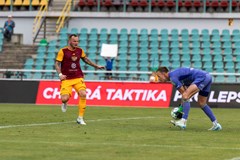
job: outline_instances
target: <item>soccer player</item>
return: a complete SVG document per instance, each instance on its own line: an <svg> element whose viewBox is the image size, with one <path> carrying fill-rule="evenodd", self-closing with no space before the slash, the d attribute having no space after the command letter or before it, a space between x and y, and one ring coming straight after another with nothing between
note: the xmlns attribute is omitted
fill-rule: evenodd
<svg viewBox="0 0 240 160"><path fill-rule="evenodd" d="M157 70L156 74L158 75L159 79L161 82L165 82L170 81L182 95L183 116L180 120L176 121L172 120L171 123L172 123L176 126L182 129L185 129L187 125L187 121L190 108L190 104L189 99L198 92L199 92L198 99L198 103L201 108L204 112L209 118L212 121L213 125L209 130L216 131L221 130L222 128L211 109L207 104L207 98L210 92L211 82L212 84L212 78L210 74L204 71L198 69L190 68L179 68L175 70L171 71L169 71L167 67L159 67Z"/></svg>
<svg viewBox="0 0 240 160"><path fill-rule="evenodd" d="M59 79L61 80L61 87L60 92L61 96L62 106L61 105L62 112L66 112L67 108L67 103L72 94L72 89L73 87L80 97L78 106L79 110L79 115L77 119L77 123L82 125L86 125L83 118L86 106L86 86L84 80L84 75L81 69L80 64L80 59L82 59L85 63L94 67L97 69L105 69L105 67L104 66L100 66L94 63L90 60L88 58L84 52L84 50L78 47L78 44L79 40L77 35L73 34L70 34L68 42L68 46L65 47L60 49L57 55L55 65L56 71L57 71L59 75Z"/></svg>

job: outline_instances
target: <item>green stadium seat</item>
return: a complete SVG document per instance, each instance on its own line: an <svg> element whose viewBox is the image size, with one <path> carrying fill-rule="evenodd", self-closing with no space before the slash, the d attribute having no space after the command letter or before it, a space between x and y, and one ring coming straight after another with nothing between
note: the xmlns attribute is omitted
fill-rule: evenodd
<svg viewBox="0 0 240 160"><path fill-rule="evenodd" d="M197 48L193 48L191 54L194 55L196 54L199 55L201 54L201 52L200 48L196 47Z"/></svg>
<svg viewBox="0 0 240 160"><path fill-rule="evenodd" d="M177 47L175 47L171 49L170 54L172 55L176 55L174 54L179 55L180 55L180 49Z"/></svg>
<svg viewBox="0 0 240 160"><path fill-rule="evenodd" d="M209 48L204 48L202 51L202 55L210 55L211 53L211 49Z"/></svg>
<svg viewBox="0 0 240 160"><path fill-rule="evenodd" d="M57 40L52 40L48 43L48 47L56 47L57 45Z"/></svg>
<svg viewBox="0 0 240 160"><path fill-rule="evenodd" d="M201 40L202 41L210 41L210 35L202 35Z"/></svg>
<svg viewBox="0 0 240 160"><path fill-rule="evenodd" d="M195 35L199 36L199 30L195 28L196 29L192 29L191 32L192 37L193 36Z"/></svg>
<svg viewBox="0 0 240 160"><path fill-rule="evenodd" d="M194 62L196 61L200 61L201 59L201 55L199 54L195 54L193 55L191 60Z"/></svg>
<svg viewBox="0 0 240 160"><path fill-rule="evenodd" d="M98 40L98 35L96 34L91 34L88 39L89 40L91 41L96 40L94 41ZM111 36L110 39L111 41ZM116 38L116 40L117 40L117 39Z"/></svg>
<svg viewBox="0 0 240 160"><path fill-rule="evenodd" d="M199 41L200 40L200 36L198 35L192 35L191 40L191 41L195 42L193 41Z"/></svg>
<svg viewBox="0 0 240 160"><path fill-rule="evenodd" d="M143 54L139 55L139 56L138 60L147 60L148 58L148 54Z"/></svg>
<svg viewBox="0 0 240 160"><path fill-rule="evenodd" d="M159 55L157 54L151 54L149 60L152 61L159 61Z"/></svg>
<svg viewBox="0 0 240 160"><path fill-rule="evenodd" d="M136 40L137 41L133 40L135 41L130 41L129 46L130 47L138 47L138 41Z"/></svg>
<svg viewBox="0 0 240 160"><path fill-rule="evenodd" d="M221 55L222 53L222 49L220 48L214 48L212 54L213 55Z"/></svg>
<svg viewBox="0 0 240 160"><path fill-rule="evenodd" d="M230 75L226 77L226 82L229 83L235 83L236 81L236 76L232 75Z"/></svg>
<svg viewBox="0 0 240 160"><path fill-rule="evenodd" d="M128 41L128 35L126 34L121 34L119 38L119 41Z"/></svg>
<svg viewBox="0 0 240 160"><path fill-rule="evenodd" d="M37 59L44 59L45 57L45 53L43 52L38 52L36 58Z"/></svg>
<svg viewBox="0 0 240 160"><path fill-rule="evenodd" d="M168 54L169 52L169 48L168 48L164 47L166 48L161 48L160 50L160 54ZM158 48L151 48L151 53L156 53L154 52L158 53Z"/></svg>
<svg viewBox="0 0 240 160"><path fill-rule="evenodd" d="M191 62L189 61L184 61L181 63L181 67L191 67Z"/></svg>
<svg viewBox="0 0 240 160"><path fill-rule="evenodd" d="M67 41L68 40L68 36L61 34L60 34L58 39L61 40L63 40Z"/></svg>
<svg viewBox="0 0 240 160"><path fill-rule="evenodd" d="M118 35L118 29L117 28L113 28L111 29L110 30L110 34L113 35Z"/></svg>
<svg viewBox="0 0 240 160"><path fill-rule="evenodd" d="M170 39L172 39L169 41L178 41L179 40L179 36L174 34L175 35L172 35Z"/></svg>
<svg viewBox="0 0 240 160"><path fill-rule="evenodd" d="M121 29L120 30L120 35L123 35L121 34L127 35L128 33L128 29L127 28L123 28Z"/></svg>
<svg viewBox="0 0 240 160"><path fill-rule="evenodd" d="M225 77L222 75L217 75L214 79L215 82L220 83L224 83L225 81Z"/></svg>
<svg viewBox="0 0 240 160"><path fill-rule="evenodd" d="M204 35L209 35L209 30L207 29L203 29L202 31L201 29L201 33L202 37Z"/></svg>
<svg viewBox="0 0 240 160"><path fill-rule="evenodd" d="M142 48L147 48L149 45L147 40L143 41L140 41L139 47Z"/></svg>
<svg viewBox="0 0 240 160"><path fill-rule="evenodd" d="M232 48L225 48L223 52L223 55L232 55L233 51L232 53Z"/></svg>
<svg viewBox="0 0 240 160"><path fill-rule="evenodd" d="M169 36L167 35L160 35L161 41L168 41L169 40ZM171 36L171 40L173 40L171 41L178 40L178 35L177 38L172 38ZM157 41L158 40L158 36L156 36L155 40ZM152 40L153 40L153 39L152 38Z"/></svg>
<svg viewBox="0 0 240 160"><path fill-rule="evenodd" d="M59 43L59 48L62 48L68 45L68 41L62 40L60 40Z"/></svg>
<svg viewBox="0 0 240 160"><path fill-rule="evenodd" d="M212 35L211 42L219 42L221 39L220 35L214 35L213 37Z"/></svg>
<svg viewBox="0 0 240 160"><path fill-rule="evenodd" d="M98 41L96 40L90 40L88 43L88 47L98 47Z"/></svg>
<svg viewBox="0 0 240 160"><path fill-rule="evenodd" d="M193 67L197 69L202 69L202 62L200 61L194 61L193 63Z"/></svg>
<svg viewBox="0 0 240 160"><path fill-rule="evenodd" d="M78 28L71 28L70 33L70 34L74 34L78 35L79 33Z"/></svg>
<svg viewBox="0 0 240 160"><path fill-rule="evenodd" d="M44 63L44 59L37 59L35 63L35 65L44 65L45 61Z"/></svg>
<svg viewBox="0 0 240 160"><path fill-rule="evenodd" d="M233 35L232 40L232 41L235 45L236 42L240 42L240 35Z"/></svg>
<svg viewBox="0 0 240 160"><path fill-rule="evenodd" d="M171 57L167 54L162 54L164 55L160 55L160 61L168 61L170 58Z"/></svg>
<svg viewBox="0 0 240 160"><path fill-rule="evenodd" d="M216 54L218 55L214 55L213 58L213 62L222 62L223 59L221 54Z"/></svg>
<svg viewBox="0 0 240 160"><path fill-rule="evenodd" d="M168 48L169 46L169 42L167 41L162 41L160 44L160 48Z"/></svg>
<svg viewBox="0 0 240 160"><path fill-rule="evenodd" d="M88 33L88 29L86 28L81 28L80 31L80 35L87 35Z"/></svg>
<svg viewBox="0 0 240 160"><path fill-rule="evenodd" d="M236 55L235 61L238 62L240 62L240 54L238 55Z"/></svg>
<svg viewBox="0 0 240 160"><path fill-rule="evenodd" d="M37 70L43 70L44 66L43 68L43 65L35 65L34 69Z"/></svg>
<svg viewBox="0 0 240 160"><path fill-rule="evenodd" d="M213 29L211 33L212 36L216 35L220 35L220 31L217 29Z"/></svg>
<svg viewBox="0 0 240 160"><path fill-rule="evenodd" d="M180 67L181 67L180 61L172 61L171 66L172 69L176 69Z"/></svg>
<svg viewBox="0 0 240 160"><path fill-rule="evenodd" d="M120 47L128 47L128 41L120 41L119 46Z"/></svg>
<svg viewBox="0 0 240 160"><path fill-rule="evenodd" d="M37 50L37 53L43 52L44 54L47 50L47 47L45 46L39 46Z"/></svg>
<svg viewBox="0 0 240 160"><path fill-rule="evenodd" d="M202 61L205 62L212 61L212 56L209 54L204 54L202 58Z"/></svg>
<svg viewBox="0 0 240 160"><path fill-rule="evenodd" d="M235 56L240 54L240 48L238 48L234 50L232 54L235 55Z"/></svg>
<svg viewBox="0 0 240 160"><path fill-rule="evenodd" d="M205 48L210 48L211 46L210 42L208 41L203 41L202 46L200 47Z"/></svg>
<svg viewBox="0 0 240 160"><path fill-rule="evenodd" d="M160 30L160 35L168 35L168 29L165 28L163 29ZM154 34L158 34L158 30L156 28L154 32L156 33Z"/></svg>
<svg viewBox="0 0 240 160"><path fill-rule="evenodd" d="M138 60L129 60L128 65L128 67L137 67L138 65ZM145 60L144 58L143 60ZM141 65L143 65L142 63Z"/></svg>
<svg viewBox="0 0 240 160"><path fill-rule="evenodd" d="M149 47L152 48L158 48L159 47L159 43L156 39L156 41L150 41L150 43Z"/></svg>
<svg viewBox="0 0 240 160"><path fill-rule="evenodd" d="M65 35L69 34L68 33L68 28L64 27L62 28L61 28L59 33Z"/></svg>
<svg viewBox="0 0 240 160"><path fill-rule="evenodd" d="M139 51L139 54L148 54L148 48L146 47L141 47Z"/></svg>
<svg viewBox="0 0 240 160"><path fill-rule="evenodd" d="M188 37L189 33L189 30L185 28L186 29L182 29L180 35L181 33L181 36L187 35Z"/></svg>
<svg viewBox="0 0 240 160"><path fill-rule="evenodd" d="M234 69L235 65L234 67L234 62L226 62L225 67L225 69Z"/></svg>
<svg viewBox="0 0 240 160"><path fill-rule="evenodd" d="M118 66L122 66L126 67L127 65L127 60L121 60L118 62Z"/></svg>
<svg viewBox="0 0 240 160"><path fill-rule="evenodd" d="M140 31L140 35L148 35L148 29L146 28L142 28Z"/></svg>
<svg viewBox="0 0 240 160"><path fill-rule="evenodd" d="M130 66L128 69L128 71L138 71L138 67L134 66Z"/></svg>
<svg viewBox="0 0 240 160"><path fill-rule="evenodd" d="M171 36L175 35L179 35L179 33L178 29L175 28L171 30L170 33Z"/></svg>
<svg viewBox="0 0 240 160"><path fill-rule="evenodd" d="M129 49L129 54L132 55L137 56L138 52L138 47L132 47L130 48Z"/></svg>
<svg viewBox="0 0 240 160"><path fill-rule="evenodd" d="M221 40L223 42L230 42L231 40L231 35L224 35Z"/></svg>
<svg viewBox="0 0 240 160"><path fill-rule="evenodd" d="M148 41L148 35L147 35L143 34L145 35L140 35L139 40L140 42L144 41Z"/></svg>
<svg viewBox="0 0 240 160"><path fill-rule="evenodd" d="M223 36L227 35L230 35L230 31L227 29L223 29L221 35Z"/></svg>
<svg viewBox="0 0 240 160"><path fill-rule="evenodd" d="M179 41L172 41L170 44L170 48L178 48L179 46Z"/></svg>
<svg viewBox="0 0 240 160"><path fill-rule="evenodd" d="M216 63L215 61L214 68L215 69L223 69L224 67L224 65L222 61L217 61Z"/></svg>
<svg viewBox="0 0 240 160"><path fill-rule="evenodd" d="M200 42L198 41L193 41L192 46L193 50L195 48L200 48Z"/></svg>
<svg viewBox="0 0 240 160"><path fill-rule="evenodd" d="M187 41L187 43L190 39L189 35L182 35L181 38L182 43L183 42Z"/></svg>
<svg viewBox="0 0 240 160"><path fill-rule="evenodd" d="M185 45L182 49L181 55L182 53L182 55L186 55L187 54L190 58L190 54L191 52L189 48L190 47L185 47Z"/></svg>
<svg viewBox="0 0 240 160"><path fill-rule="evenodd" d="M159 35L158 29L154 28L150 30L150 35ZM161 32L160 34L162 34L162 29Z"/></svg>
<svg viewBox="0 0 240 160"><path fill-rule="evenodd" d="M159 38L157 34L155 35L150 35L149 39L150 43L152 41L158 41L158 37Z"/></svg>
<svg viewBox="0 0 240 160"><path fill-rule="evenodd" d="M203 68L206 69L212 69L213 67L212 61L206 61L204 62L203 63Z"/></svg>
<svg viewBox="0 0 240 160"><path fill-rule="evenodd" d="M52 47L48 47L47 52L47 53L52 52L58 52L57 48L55 47L57 46L50 46Z"/></svg>
<svg viewBox="0 0 240 160"><path fill-rule="evenodd" d="M212 48L221 48L221 42L219 41L215 41L214 43L213 41Z"/></svg>
<svg viewBox="0 0 240 160"><path fill-rule="evenodd" d="M131 29L130 30L129 36L130 35L138 35L138 29L134 28L133 28Z"/></svg>
<svg viewBox="0 0 240 160"><path fill-rule="evenodd" d="M87 53L91 54L91 53L96 55L98 51L97 47L92 47L88 48L88 49Z"/></svg>
<svg viewBox="0 0 240 160"><path fill-rule="evenodd" d="M128 51L128 48L126 47L121 47L118 49L118 53L121 54L127 55Z"/></svg>
<svg viewBox="0 0 240 160"><path fill-rule="evenodd" d="M176 61L180 61L180 55L176 54L175 54L171 56L170 61L173 61L171 62Z"/></svg>
<svg viewBox="0 0 240 160"><path fill-rule="evenodd" d="M42 79L42 73L41 72L37 72L35 73L34 73L32 78L35 79Z"/></svg>
<svg viewBox="0 0 240 160"><path fill-rule="evenodd" d="M92 28L90 31L90 35L93 34L98 34L98 29L96 28Z"/></svg>
<svg viewBox="0 0 240 160"><path fill-rule="evenodd" d="M100 30L100 35L107 35L108 33L108 29L107 28L103 28L101 29Z"/></svg>
<svg viewBox="0 0 240 160"><path fill-rule="evenodd" d="M135 35L136 34L131 34L129 37L129 41L138 41L138 35L137 34Z"/></svg>
<svg viewBox="0 0 240 160"><path fill-rule="evenodd" d="M56 57L56 53L54 52L49 52L48 54L47 52L46 59L55 59Z"/></svg>
<svg viewBox="0 0 240 160"><path fill-rule="evenodd" d="M181 61L187 61L191 62L191 58L189 54L183 54L181 57Z"/></svg>
<svg viewBox="0 0 240 160"><path fill-rule="evenodd" d="M48 44L48 43L46 39L41 39L39 43L39 46L47 46Z"/></svg>
<svg viewBox="0 0 240 160"><path fill-rule="evenodd" d="M230 53L229 55L225 55L223 60L225 61L223 62L232 62L234 59L232 55Z"/></svg>
<svg viewBox="0 0 240 160"><path fill-rule="evenodd" d="M233 29L232 33L233 37L235 35L240 35L240 30L238 29Z"/></svg>
<svg viewBox="0 0 240 160"><path fill-rule="evenodd" d="M166 66L167 67L171 66L171 63L168 61L162 61L161 64L161 66ZM180 67L180 64L179 65Z"/></svg>
<svg viewBox="0 0 240 160"><path fill-rule="evenodd" d="M236 42L235 42L233 46L234 49L240 48L240 41Z"/></svg>

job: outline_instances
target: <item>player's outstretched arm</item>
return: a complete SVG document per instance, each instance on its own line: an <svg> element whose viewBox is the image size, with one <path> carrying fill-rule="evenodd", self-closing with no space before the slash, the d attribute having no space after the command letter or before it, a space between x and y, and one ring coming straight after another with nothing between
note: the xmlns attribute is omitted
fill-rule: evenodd
<svg viewBox="0 0 240 160"><path fill-rule="evenodd" d="M85 57L81 59L85 62L85 63L94 67L98 69L105 69L105 66L100 66L91 61L88 57Z"/></svg>

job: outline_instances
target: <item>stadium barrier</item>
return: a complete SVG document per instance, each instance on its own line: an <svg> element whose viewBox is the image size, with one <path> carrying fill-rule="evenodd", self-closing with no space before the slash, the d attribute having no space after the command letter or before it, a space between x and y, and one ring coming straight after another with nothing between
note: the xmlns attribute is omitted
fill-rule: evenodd
<svg viewBox="0 0 240 160"><path fill-rule="evenodd" d="M171 106L177 106L180 102L181 97L179 93L175 90L173 88L172 84L168 83L159 83L139 82L99 81L91 82L86 82L87 87L87 106L102 106L125 107L144 107L148 108L154 107L163 108L167 108ZM0 80L0 103L28 103L41 104L59 105L61 104L59 92L60 81L27 81L5 80ZM240 93L238 84L218 84L216 83L212 85L212 90L210 94L208 99L208 103L211 107L218 108L240 108ZM73 91L71 99L69 102L70 105L74 105L78 104L77 94ZM197 96L192 97L192 107L197 107L196 100L197 102Z"/></svg>

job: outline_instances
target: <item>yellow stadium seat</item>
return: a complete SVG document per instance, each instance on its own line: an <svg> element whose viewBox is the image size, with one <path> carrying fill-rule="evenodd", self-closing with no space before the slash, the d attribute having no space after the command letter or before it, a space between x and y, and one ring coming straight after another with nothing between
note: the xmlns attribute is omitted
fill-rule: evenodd
<svg viewBox="0 0 240 160"><path fill-rule="evenodd" d="M25 6L29 6L30 4L30 0L24 0L22 5Z"/></svg>
<svg viewBox="0 0 240 160"><path fill-rule="evenodd" d="M0 6L4 6L5 5L5 1L3 0L0 1Z"/></svg>
<svg viewBox="0 0 240 160"><path fill-rule="evenodd" d="M39 0L32 0L32 6L39 6L40 4Z"/></svg>
<svg viewBox="0 0 240 160"><path fill-rule="evenodd" d="M11 0L6 0L5 5L6 6L10 6L11 4Z"/></svg>
<svg viewBox="0 0 240 160"><path fill-rule="evenodd" d="M41 5L47 5L48 4L48 0L41 0L40 6Z"/></svg>
<svg viewBox="0 0 240 160"><path fill-rule="evenodd" d="M12 4L15 6L22 6L22 0L14 0L16 1Z"/></svg>

